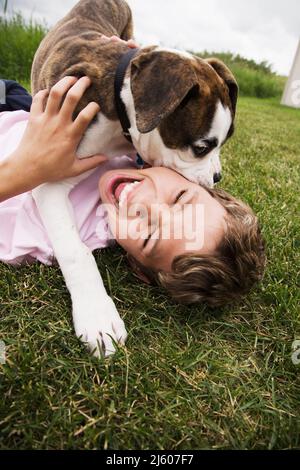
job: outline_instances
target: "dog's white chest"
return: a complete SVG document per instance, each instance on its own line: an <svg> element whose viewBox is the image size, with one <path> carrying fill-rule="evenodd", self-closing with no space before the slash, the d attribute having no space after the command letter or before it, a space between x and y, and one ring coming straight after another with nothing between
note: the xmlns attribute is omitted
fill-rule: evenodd
<svg viewBox="0 0 300 470"><path fill-rule="evenodd" d="M124 137L122 133L122 129L119 121L112 121L107 119L103 114L99 113L95 122L89 126L78 148L77 152L78 158L84 158L98 154L102 154L110 158L121 156L130 153L134 150L132 145Z"/></svg>

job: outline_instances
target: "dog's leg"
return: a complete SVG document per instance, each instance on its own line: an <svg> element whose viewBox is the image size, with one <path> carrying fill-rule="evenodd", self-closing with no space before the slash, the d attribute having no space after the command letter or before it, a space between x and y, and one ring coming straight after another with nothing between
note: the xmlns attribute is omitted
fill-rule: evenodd
<svg viewBox="0 0 300 470"><path fill-rule="evenodd" d="M90 350L95 350L94 354L98 356L102 354L109 355L115 351L113 341L124 344L127 335L124 323L120 317L112 300L107 294L94 258L91 252L81 241L75 223L73 211L69 198L69 194L75 183L67 180L61 183L44 184L33 191L33 195L54 250L55 255L59 263L72 298L74 327L77 335L83 342L87 343Z"/></svg>

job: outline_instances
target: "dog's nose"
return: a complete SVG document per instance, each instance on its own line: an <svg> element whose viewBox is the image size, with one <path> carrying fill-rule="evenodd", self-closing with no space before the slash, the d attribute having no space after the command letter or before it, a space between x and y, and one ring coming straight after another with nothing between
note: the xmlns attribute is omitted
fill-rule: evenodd
<svg viewBox="0 0 300 470"><path fill-rule="evenodd" d="M213 178L214 182L214 184L218 183L220 182L222 178L222 174L220 173L215 173Z"/></svg>

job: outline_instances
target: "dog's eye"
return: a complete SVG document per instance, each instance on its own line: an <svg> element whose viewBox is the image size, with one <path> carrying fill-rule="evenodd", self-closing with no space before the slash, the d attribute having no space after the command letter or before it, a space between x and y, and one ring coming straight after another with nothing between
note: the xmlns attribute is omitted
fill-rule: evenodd
<svg viewBox="0 0 300 470"><path fill-rule="evenodd" d="M209 151L209 147L205 146L192 146L192 149L196 157L204 157Z"/></svg>

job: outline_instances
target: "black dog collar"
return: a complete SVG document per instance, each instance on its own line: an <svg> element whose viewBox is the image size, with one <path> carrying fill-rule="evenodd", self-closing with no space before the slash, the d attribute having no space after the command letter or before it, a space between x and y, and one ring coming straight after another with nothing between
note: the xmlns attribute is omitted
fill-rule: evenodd
<svg viewBox="0 0 300 470"><path fill-rule="evenodd" d="M132 139L130 133L129 134L130 122L126 110L125 106L121 98L121 91L123 84L127 68L131 60L132 60L139 50L138 47L134 49L130 49L127 53L125 53L122 57L118 65L115 76L114 88L115 92L115 103L118 116L120 122L122 127L124 136L128 141L132 143Z"/></svg>

